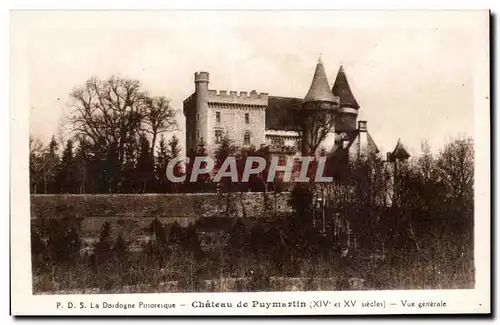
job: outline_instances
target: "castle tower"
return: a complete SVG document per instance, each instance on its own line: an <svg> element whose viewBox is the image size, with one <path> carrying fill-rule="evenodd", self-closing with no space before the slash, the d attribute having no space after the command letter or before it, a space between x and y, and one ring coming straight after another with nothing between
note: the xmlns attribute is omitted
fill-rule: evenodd
<svg viewBox="0 0 500 325"><path fill-rule="evenodd" d="M302 155L314 154L312 151L319 145L317 135L322 126L319 122L325 119L319 118L323 114L331 114L331 118L336 113L339 103L339 99L332 94L321 59L319 57L311 85L302 103L301 111L298 114L298 122L303 124L300 125L302 136Z"/></svg>
<svg viewBox="0 0 500 325"><path fill-rule="evenodd" d="M198 144L199 144L202 138L205 143L208 137L207 114L208 116L208 96L209 72L196 72L194 82L195 80L195 112L196 112L194 124L196 128L191 135L193 140L192 144L194 150Z"/></svg>
<svg viewBox="0 0 500 325"><path fill-rule="evenodd" d="M319 58L318 61L310 88L303 101L302 104L303 109L316 110L335 110L339 102L337 98L336 99L330 90L328 81L323 65L321 58Z"/></svg>
<svg viewBox="0 0 500 325"><path fill-rule="evenodd" d="M343 66L340 66L336 79L333 86L332 91L333 95L339 97L339 112L336 119L335 124L335 132L338 133L347 132L356 130L356 121L358 114L359 105L351 91Z"/></svg>

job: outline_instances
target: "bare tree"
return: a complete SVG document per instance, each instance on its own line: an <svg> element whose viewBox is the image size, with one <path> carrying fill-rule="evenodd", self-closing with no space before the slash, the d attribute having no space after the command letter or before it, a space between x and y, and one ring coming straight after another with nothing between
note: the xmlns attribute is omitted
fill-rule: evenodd
<svg viewBox="0 0 500 325"><path fill-rule="evenodd" d="M146 93L142 91L139 81L120 78L113 76L106 80L101 80L96 77L89 78L83 87L74 89L71 95L73 102L73 111L69 120L73 130L77 134L85 136L93 145L108 146L113 143L117 145L119 163L123 164L125 144L131 137L135 137L141 129L141 124L148 105Z"/></svg>
<svg viewBox="0 0 500 325"><path fill-rule="evenodd" d="M151 152L154 156L154 150L156 146L156 139L160 133L174 131L178 129L178 126L175 118L176 116L176 111L170 105L170 100L162 96L160 97L156 97L148 98L147 101L148 105L145 114L144 122L146 125L145 131L149 133L152 137L151 144Z"/></svg>
<svg viewBox="0 0 500 325"><path fill-rule="evenodd" d="M444 149L437 160L437 164L438 174L448 189L449 198L450 198L452 202L461 203L465 202L467 200L472 200L473 196L474 168L474 150L473 141L470 137L463 139L457 139L446 145Z"/></svg>
<svg viewBox="0 0 500 325"><path fill-rule="evenodd" d="M302 146L302 152L304 155L315 154L319 146L325 139L329 133L333 131L335 119L333 114L320 110L300 110L294 115L295 119L295 124L298 132L301 136Z"/></svg>

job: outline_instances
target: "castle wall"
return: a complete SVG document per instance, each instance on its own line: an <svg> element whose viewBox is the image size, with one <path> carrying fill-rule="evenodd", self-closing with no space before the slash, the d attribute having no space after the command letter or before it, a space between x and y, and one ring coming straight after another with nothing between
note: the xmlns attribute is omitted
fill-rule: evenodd
<svg viewBox="0 0 500 325"><path fill-rule="evenodd" d="M250 135L250 144L258 148L265 143L265 110L267 106L268 97L267 94L263 94L229 91L221 91L209 90L208 94L208 105L207 126L209 131L207 137L207 148L209 153L213 153L218 146L216 142L216 130L220 130L224 136L226 133L236 146L244 147L244 136L247 131ZM220 122L217 121L217 111L220 115ZM248 114L248 124L246 123L245 114Z"/></svg>
<svg viewBox="0 0 500 325"><path fill-rule="evenodd" d="M93 195L89 194L77 195L70 194L58 195L31 195L31 218L62 218L67 217L84 218L99 218L152 219L156 217L164 219L171 219L172 222L182 220L193 222L200 218L211 217L224 217L228 202L226 193L180 193L178 194L117 194L111 195L105 194ZM259 218L274 215L274 208L278 214L284 214L292 212L288 201L291 195L286 192L276 194L269 191L264 199L264 193L250 192L237 192L231 193L230 208L232 217Z"/></svg>
<svg viewBox="0 0 500 325"><path fill-rule="evenodd" d="M196 144L196 138L195 140L197 126L196 125L196 99L195 94L193 94L185 100L183 104L184 115L186 119L185 122L185 138L186 144L185 142L186 153L188 153L192 150L195 150Z"/></svg>

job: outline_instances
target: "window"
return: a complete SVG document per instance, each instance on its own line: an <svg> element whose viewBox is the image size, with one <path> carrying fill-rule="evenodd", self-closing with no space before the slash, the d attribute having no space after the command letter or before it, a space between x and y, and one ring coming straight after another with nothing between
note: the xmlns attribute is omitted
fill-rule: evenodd
<svg viewBox="0 0 500 325"><path fill-rule="evenodd" d="M219 123L220 123L221 119L221 117L220 112L216 112L216 122Z"/></svg>
<svg viewBox="0 0 500 325"><path fill-rule="evenodd" d="M199 121L199 115L197 112L196 117L196 121Z"/></svg>
<svg viewBox="0 0 500 325"><path fill-rule="evenodd" d="M222 130L215 130L215 142L216 144L220 144L222 141Z"/></svg>
<svg viewBox="0 0 500 325"><path fill-rule="evenodd" d="M250 140L250 134L247 130L247 132L245 132L243 141L244 145L250 145L251 141Z"/></svg>
<svg viewBox="0 0 500 325"><path fill-rule="evenodd" d="M197 137L199 140L200 136L200 132L198 128L197 130Z"/></svg>
<svg viewBox="0 0 500 325"><path fill-rule="evenodd" d="M272 146L278 147L283 146L284 146L285 142L284 144L284 139L280 138L273 138L271 141Z"/></svg>
<svg viewBox="0 0 500 325"><path fill-rule="evenodd" d="M245 113L245 124L249 124L249 113Z"/></svg>

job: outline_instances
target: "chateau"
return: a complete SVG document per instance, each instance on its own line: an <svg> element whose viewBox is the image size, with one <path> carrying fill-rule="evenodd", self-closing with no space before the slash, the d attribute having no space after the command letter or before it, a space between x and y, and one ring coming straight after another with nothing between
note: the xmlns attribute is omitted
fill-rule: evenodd
<svg viewBox="0 0 500 325"><path fill-rule="evenodd" d="M359 156L363 150L378 153L378 149L367 129L367 121L357 121L360 106L351 90L344 68L341 65L331 89L322 62L319 58L310 88L304 98L296 98L277 96L255 92L215 90L209 89L209 72L196 72L194 76L195 92L185 100L183 109L186 120L186 152L195 152L198 144L203 141L209 154L213 153L224 136L228 136L238 147L267 148L273 155L286 156L293 156L301 154L301 136L297 128L297 112L311 103L328 104L328 109L321 109L325 114L334 114L334 128L318 149L329 152L333 150L345 153L349 156Z"/></svg>

